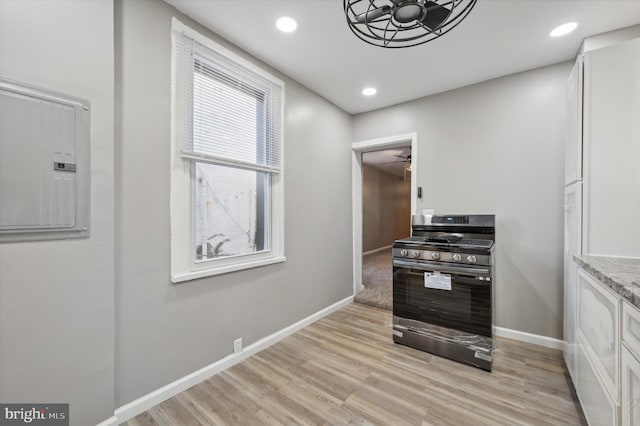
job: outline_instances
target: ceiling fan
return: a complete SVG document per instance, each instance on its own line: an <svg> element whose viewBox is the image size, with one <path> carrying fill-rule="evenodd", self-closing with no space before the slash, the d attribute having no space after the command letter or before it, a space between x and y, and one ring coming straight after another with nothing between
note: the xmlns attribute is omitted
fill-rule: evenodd
<svg viewBox="0 0 640 426"><path fill-rule="evenodd" d="M405 156L401 155L394 155L394 157L402 158L402 160L391 161L380 164L386 164L399 163L403 162L405 164L403 168L404 174L404 179L406 182L407 172L412 172L412 163L411 158L412 158L411 154L409 154Z"/></svg>
<svg viewBox="0 0 640 426"><path fill-rule="evenodd" d="M382 164L386 164L402 162L406 162L411 163L411 154L409 154L405 156L401 155L394 155L394 157L401 158L403 159L401 160L391 161L382 163Z"/></svg>
<svg viewBox="0 0 640 426"><path fill-rule="evenodd" d="M439 37L452 29L465 19L476 4L477 0L343 0L344 11L350 28L355 35L367 43L382 47L393 48L409 47L424 43Z"/></svg>

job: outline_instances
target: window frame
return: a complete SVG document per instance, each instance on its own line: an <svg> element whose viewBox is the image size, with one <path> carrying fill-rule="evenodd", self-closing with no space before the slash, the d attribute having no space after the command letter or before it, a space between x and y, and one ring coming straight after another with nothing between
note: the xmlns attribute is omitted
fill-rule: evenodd
<svg viewBox="0 0 640 426"><path fill-rule="evenodd" d="M257 66L185 25L174 17L172 21L172 63L171 71L172 89L171 100L170 207L171 282L176 283L283 262L287 259L284 254L284 152L283 135L285 92L285 86L283 82ZM181 33L241 66L279 86L282 90L280 110L280 172L270 172L268 177L270 198L268 202L269 212L268 228L264 231L270 238L270 249L259 252L207 260L196 260L195 209L195 172L196 164L199 160L197 155L185 155L183 149L185 138L184 129L177 124L176 115L183 114L187 105L184 98L177 93L175 72L177 57L173 53L173 37L176 32ZM200 160L205 163L241 169L261 171L257 168L251 168L241 164L234 165L233 162L217 162L203 156Z"/></svg>

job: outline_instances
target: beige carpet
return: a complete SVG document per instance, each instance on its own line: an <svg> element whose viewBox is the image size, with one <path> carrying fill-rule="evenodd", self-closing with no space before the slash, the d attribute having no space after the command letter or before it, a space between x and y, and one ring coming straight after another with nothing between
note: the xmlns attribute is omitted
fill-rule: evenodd
<svg viewBox="0 0 640 426"><path fill-rule="evenodd" d="M363 281L364 289L354 297L354 301L363 304L388 310L392 310L392 265L391 248L364 256L363 259Z"/></svg>

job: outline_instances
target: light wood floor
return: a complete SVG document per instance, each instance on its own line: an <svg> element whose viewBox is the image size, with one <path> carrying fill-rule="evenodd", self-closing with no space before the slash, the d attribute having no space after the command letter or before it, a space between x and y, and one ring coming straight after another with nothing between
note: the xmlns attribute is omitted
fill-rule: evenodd
<svg viewBox="0 0 640 426"><path fill-rule="evenodd" d="M584 423L571 394L561 352L505 339L497 339L493 372L489 373L393 343L391 337L391 312L356 304L352 304L330 315L241 363L143 413L126 423L130 426L147 425L211 425L218 424L241 425L340 425L344 424L411 425L572 425Z"/></svg>

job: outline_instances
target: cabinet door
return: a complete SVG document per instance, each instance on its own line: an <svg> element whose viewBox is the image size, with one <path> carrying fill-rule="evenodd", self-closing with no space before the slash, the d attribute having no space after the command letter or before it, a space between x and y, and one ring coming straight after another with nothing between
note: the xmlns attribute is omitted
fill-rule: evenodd
<svg viewBox="0 0 640 426"><path fill-rule="evenodd" d="M576 387L580 402L588 422L591 426L612 426L617 425L618 417L618 411L615 403L606 389L585 351L583 344L582 339L578 337L578 342L576 354L576 364L577 382Z"/></svg>
<svg viewBox="0 0 640 426"><path fill-rule="evenodd" d="M629 349L633 353L638 357L640 357L640 310L630 304L626 301L623 301L622 306L622 341Z"/></svg>
<svg viewBox="0 0 640 426"><path fill-rule="evenodd" d="M565 360L568 370L575 383L575 362L577 315L577 299L576 284L577 266L573 259L573 256L581 253L581 224L582 202L582 185L579 181L565 188L565 201L564 208L565 212L564 259L564 322Z"/></svg>
<svg viewBox="0 0 640 426"><path fill-rule="evenodd" d="M573 68L568 81L566 89L566 101L567 123L565 149L565 186L582 179L582 68L582 58L579 58Z"/></svg>
<svg viewBox="0 0 640 426"><path fill-rule="evenodd" d="M578 269L578 335L583 343L585 351L615 402L619 402L619 353L620 331L619 322L620 302L617 296L609 291L601 284L581 269Z"/></svg>
<svg viewBox="0 0 640 426"><path fill-rule="evenodd" d="M640 257L640 245L637 237L640 233L640 223L637 219L640 211L640 108L640 38L586 53L585 55L584 76L584 168L583 173L584 189L584 253L626 257ZM619 224L625 224L624 232L619 232Z"/></svg>
<svg viewBox="0 0 640 426"><path fill-rule="evenodd" d="M629 426L635 426L640 425L640 363L628 349L623 346L622 353L622 393L621 397L622 421L622 425Z"/></svg>

